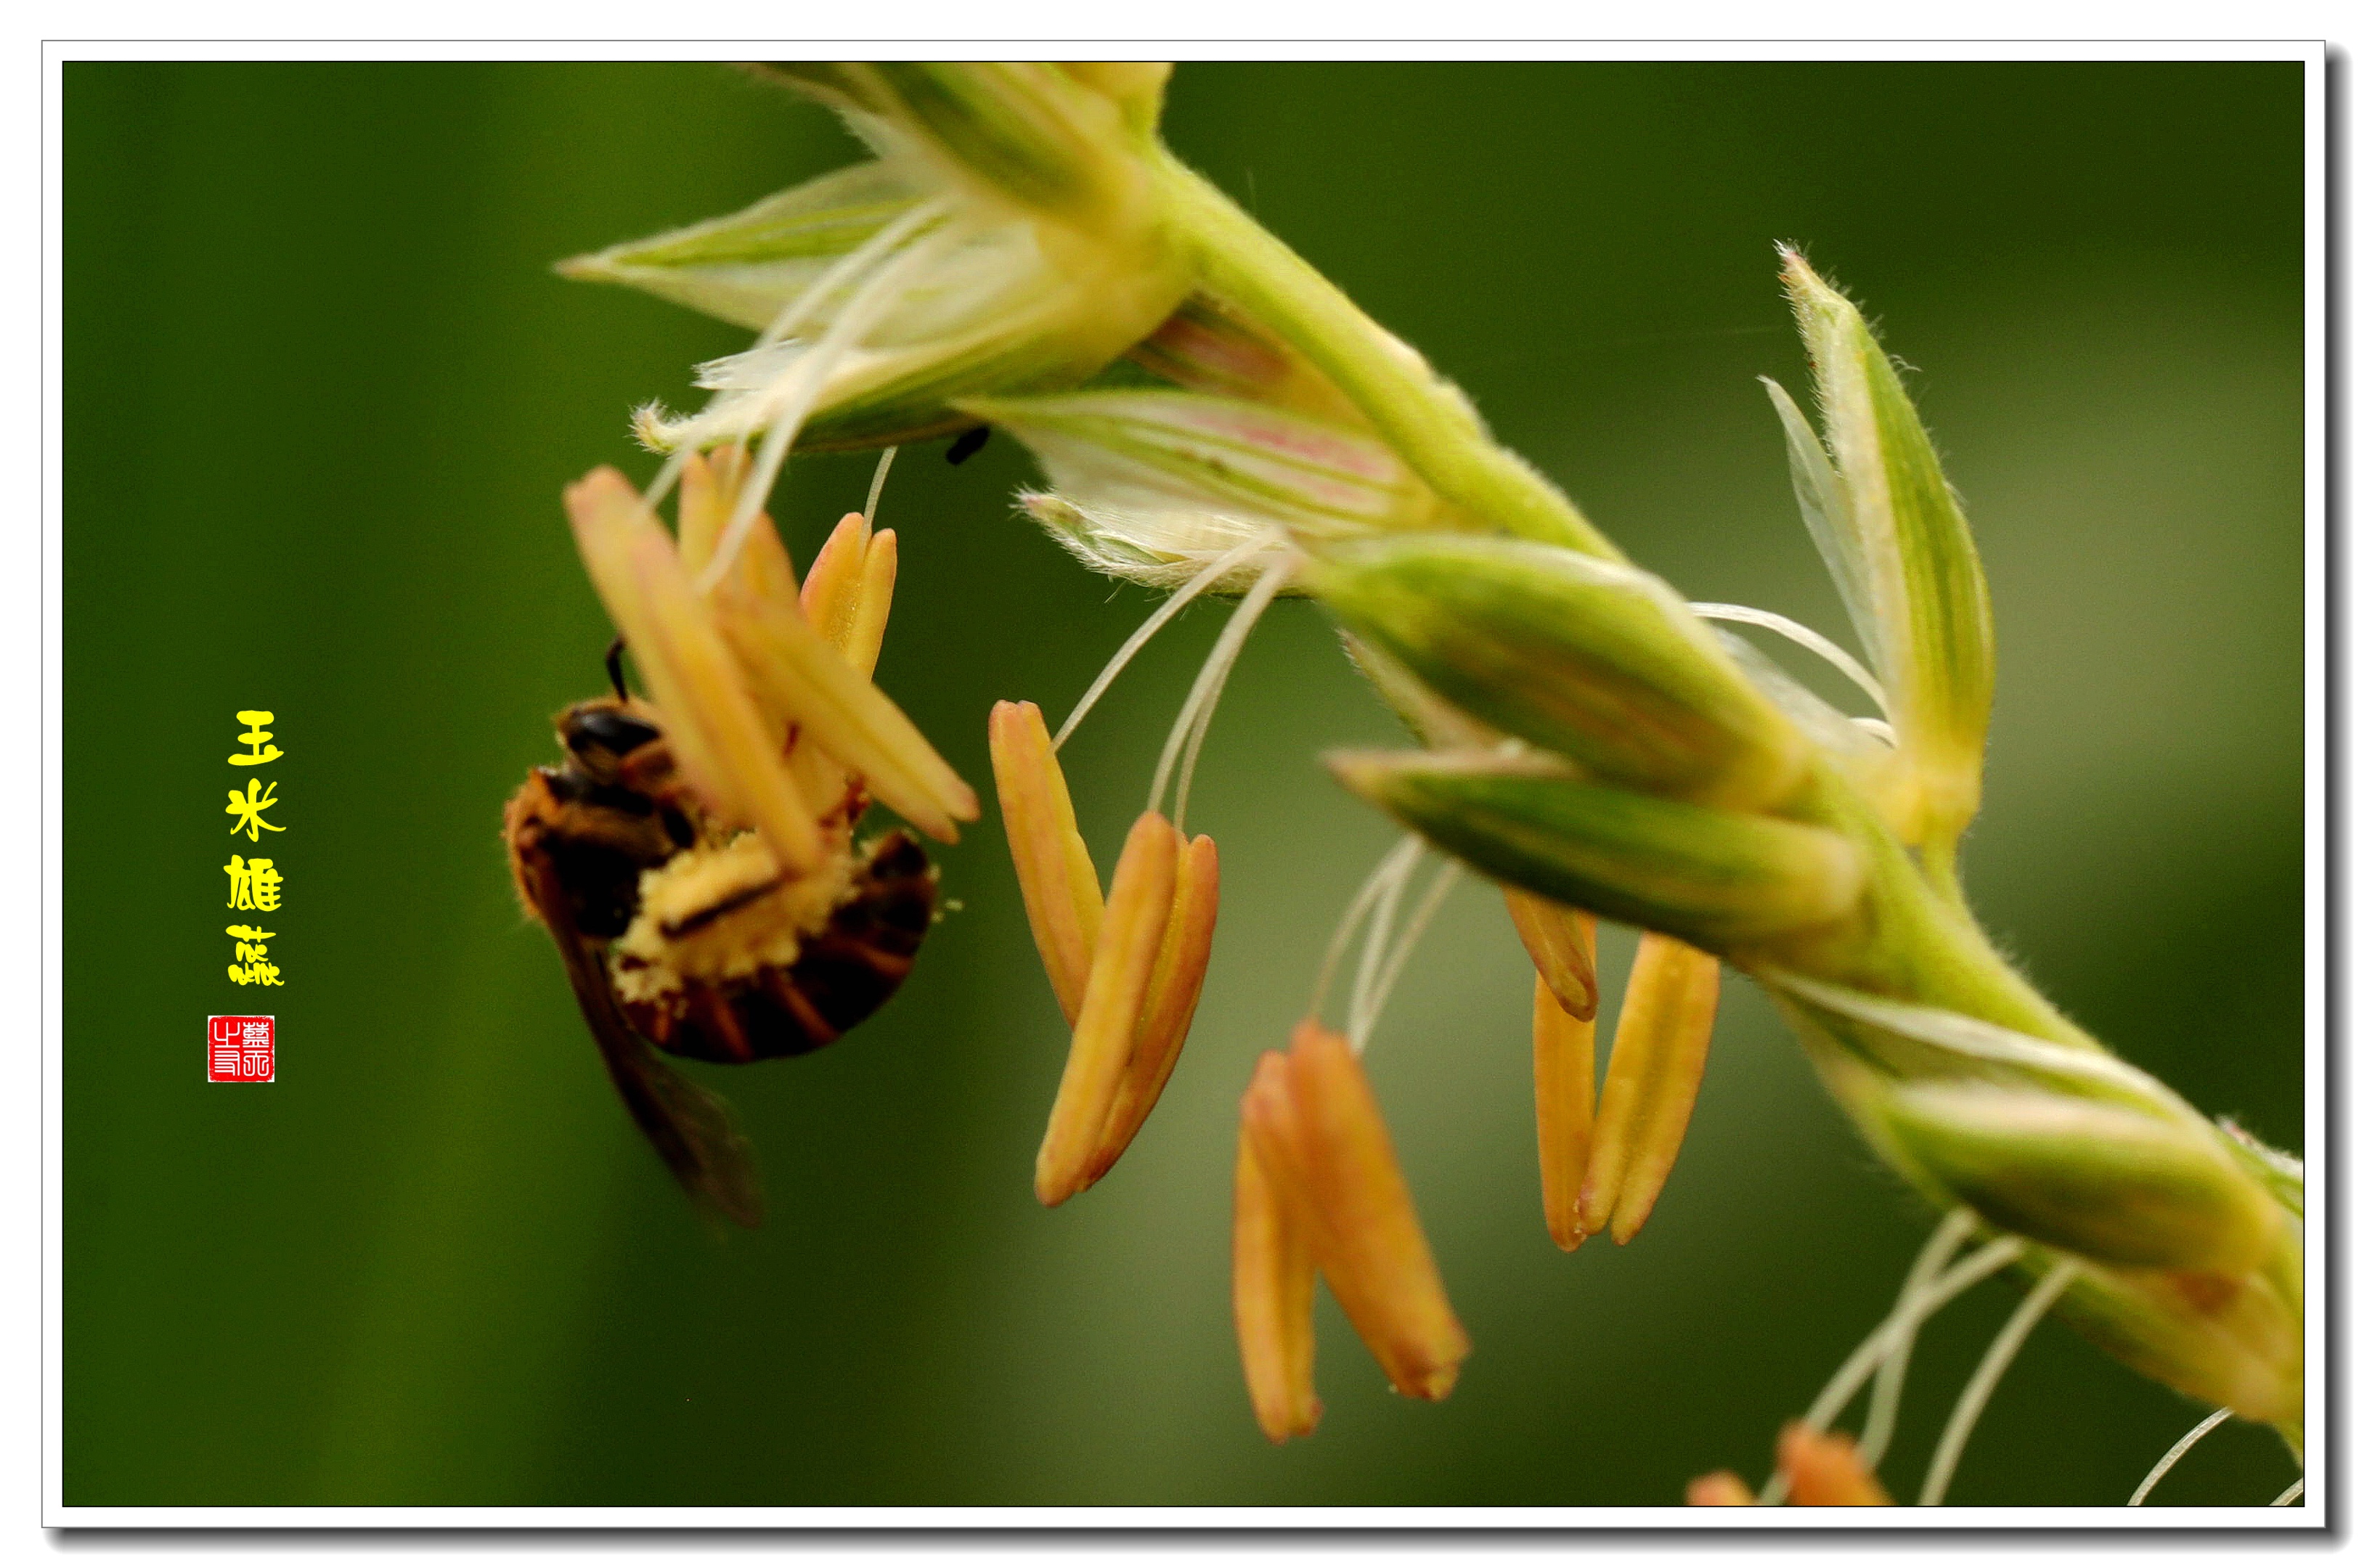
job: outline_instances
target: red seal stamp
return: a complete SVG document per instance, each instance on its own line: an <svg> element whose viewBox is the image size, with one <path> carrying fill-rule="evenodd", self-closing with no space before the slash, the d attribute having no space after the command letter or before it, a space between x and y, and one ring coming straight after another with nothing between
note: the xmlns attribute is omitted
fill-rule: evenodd
<svg viewBox="0 0 2367 1568"><path fill-rule="evenodd" d="M210 1082L270 1082L275 1077L275 1019L271 1016L210 1016L208 1021L207 1079Z"/></svg>

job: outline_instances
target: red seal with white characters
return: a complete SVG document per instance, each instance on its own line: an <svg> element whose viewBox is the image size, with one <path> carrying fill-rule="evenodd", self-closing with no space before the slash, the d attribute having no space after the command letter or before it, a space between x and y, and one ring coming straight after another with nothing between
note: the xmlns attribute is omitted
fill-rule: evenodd
<svg viewBox="0 0 2367 1568"><path fill-rule="evenodd" d="M207 1081L224 1083L270 1082L275 1077L275 1020L273 1016L240 1015L208 1017Z"/></svg>

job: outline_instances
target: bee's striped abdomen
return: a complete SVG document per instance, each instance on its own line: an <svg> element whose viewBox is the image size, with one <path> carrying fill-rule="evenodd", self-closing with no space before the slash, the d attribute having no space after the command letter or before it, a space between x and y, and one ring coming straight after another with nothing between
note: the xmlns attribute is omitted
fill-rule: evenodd
<svg viewBox="0 0 2367 1568"><path fill-rule="evenodd" d="M835 909L824 929L805 940L796 962L722 981L692 981L663 1003L628 1004L636 1024L663 1050L696 1059L731 1063L802 1055L825 1046L877 1012L900 987L934 916L937 874L918 843L897 829L879 839L854 881L854 895Z"/></svg>

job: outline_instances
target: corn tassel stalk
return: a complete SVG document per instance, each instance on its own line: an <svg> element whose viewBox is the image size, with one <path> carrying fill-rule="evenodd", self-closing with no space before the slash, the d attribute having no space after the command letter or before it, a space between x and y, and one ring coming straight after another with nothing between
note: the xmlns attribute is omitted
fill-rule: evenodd
<svg viewBox="0 0 2367 1568"><path fill-rule="evenodd" d="M2039 1279L2068 1278L2055 1311L2142 1373L2304 1442L2304 1183L2298 1163L2204 1117L2071 1022L1999 954L1958 887L1954 849L1978 806L1994 666L1989 599L1969 526L1889 359L1852 304L1787 249L1782 273L1811 357L1821 430L1771 382L1801 509L1869 660L1836 659L1883 706L1882 719L1850 721L1717 631L1665 583L1634 567L1560 490L1492 437L1462 393L1158 140L1163 66L899 64L773 68L843 112L878 158L727 218L569 264L767 331L755 350L706 368L718 400L695 418L643 420L644 439L674 451L764 435L756 494L788 450L886 445L993 423L1031 446L1055 486L1024 507L1095 570L1188 593L1311 594L1341 625L1356 661L1424 745L1331 759L1347 787L1509 890L1656 932L1753 978L1777 1002L1829 1089L1886 1162L1943 1212L1968 1211ZM1115 1040L1144 981L1111 971ZM1121 355L1175 388L1095 380ZM1312 1413L1275 1394L1269 1429L1300 1431ZM1607 1093L1595 1149L1617 1150L1621 1109ZM1087 1116L1060 1146L1088 1152L1100 1122ZM1074 981L1092 942L1068 932ZM1082 1031L1093 1006L1062 992Z"/></svg>

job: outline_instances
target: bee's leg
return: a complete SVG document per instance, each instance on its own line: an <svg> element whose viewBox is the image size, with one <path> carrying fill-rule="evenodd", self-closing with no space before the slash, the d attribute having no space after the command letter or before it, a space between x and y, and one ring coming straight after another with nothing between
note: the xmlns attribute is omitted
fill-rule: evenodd
<svg viewBox="0 0 2367 1568"><path fill-rule="evenodd" d="M620 634L612 640L604 657L604 665L617 699L621 704L629 701L622 671L622 658L627 646L625 637Z"/></svg>

